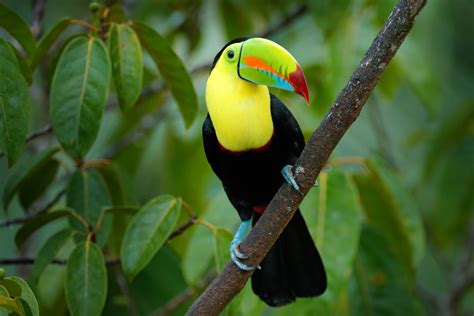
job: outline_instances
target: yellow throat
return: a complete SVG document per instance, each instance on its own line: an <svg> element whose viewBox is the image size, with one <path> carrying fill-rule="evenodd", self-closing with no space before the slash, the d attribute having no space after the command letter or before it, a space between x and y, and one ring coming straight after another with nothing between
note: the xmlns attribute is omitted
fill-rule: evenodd
<svg viewBox="0 0 474 316"><path fill-rule="evenodd" d="M259 85L243 80L238 76L234 65L230 69L228 64L220 60L212 71L208 79L206 89L206 101L208 110L216 132L219 143L228 150L238 152L246 151L259 148L265 146L270 140L273 134L273 123L271 114L270 95L267 87L263 85Z"/></svg>

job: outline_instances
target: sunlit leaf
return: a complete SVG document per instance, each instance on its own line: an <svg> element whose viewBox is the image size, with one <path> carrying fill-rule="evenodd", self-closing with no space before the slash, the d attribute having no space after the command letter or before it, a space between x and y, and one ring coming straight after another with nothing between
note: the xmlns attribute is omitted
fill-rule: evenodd
<svg viewBox="0 0 474 316"><path fill-rule="evenodd" d="M33 292L29 286L26 281L18 277L13 276L0 280L0 285L4 286L8 291L11 296L14 297L18 305L20 305L24 315L39 316L39 308L38 303L35 296Z"/></svg>
<svg viewBox="0 0 474 316"><path fill-rule="evenodd" d="M29 59L29 66L33 71L38 64L42 61L45 56L50 48L58 38L66 29L70 24L70 18L65 18L60 20L50 29L42 36L36 48L32 54Z"/></svg>
<svg viewBox="0 0 474 316"><path fill-rule="evenodd" d="M18 301L14 299L7 296L1 295L0 296L0 315L3 315L7 316L11 313L9 312L14 312L20 315L25 315L21 307L21 306L18 305Z"/></svg>
<svg viewBox="0 0 474 316"><path fill-rule="evenodd" d="M50 237L39 250L37 255L33 266L31 272L30 277L33 283L37 283L41 275L44 270L51 262L55 258L59 252L64 246L71 238L74 234L74 230L69 228L65 228Z"/></svg>
<svg viewBox="0 0 474 316"><path fill-rule="evenodd" d="M13 11L4 5L0 3L0 27L4 28L13 37L18 41L28 55L32 54L35 48L36 43L34 38L29 27L22 18ZM4 73L0 71L0 73Z"/></svg>
<svg viewBox="0 0 474 316"><path fill-rule="evenodd" d="M8 314L12 311L13 311L19 312L18 308L17 310L15 305L10 308L7 306L4 305L10 305L11 302L8 300L5 302L0 302L0 316L8 316ZM10 295L8 291L4 286L0 285L0 297L10 298ZM16 306L16 301L15 304Z"/></svg>
<svg viewBox="0 0 474 316"><path fill-rule="evenodd" d="M143 71L143 59L141 47L139 40L134 30L127 25L123 24L112 24L108 41L108 45L111 61L113 78L120 106L123 111L130 110L138 99L142 87Z"/></svg>
<svg viewBox="0 0 474 316"><path fill-rule="evenodd" d="M25 188L29 186L29 182L36 179L52 161L52 157L58 150L57 146L43 151L31 158L25 157L20 160L17 165L12 168L8 175L4 189L3 198L3 207L6 209L15 195L22 187ZM42 185L46 185L47 181L42 181ZM40 191L45 188L34 188ZM36 182L32 185L39 185ZM31 195L35 196L36 194Z"/></svg>
<svg viewBox="0 0 474 316"><path fill-rule="evenodd" d="M28 128L31 105L31 100L27 83L21 72L20 66L17 58L9 43L0 37L0 65L0 150L3 150L8 160L9 166L13 165L15 161L19 158L23 149ZM2 21L1 11L3 6L0 4L0 21Z"/></svg>
<svg viewBox="0 0 474 316"><path fill-rule="evenodd" d="M181 199L173 197L169 195L162 195L150 201L134 216L127 229L122 243L121 256L122 269L129 279L133 279L150 261L166 241L176 225L181 209Z"/></svg>
<svg viewBox="0 0 474 316"><path fill-rule="evenodd" d="M202 225L194 225L187 234L191 234L183 258L182 268L185 279L190 284L196 285L203 278L205 274L213 264L214 252L212 247L214 238L213 232L209 228ZM211 223L216 226L231 229L235 228L239 221L239 217L233 208L224 192L220 191L212 200L206 209L199 216L199 218Z"/></svg>
<svg viewBox="0 0 474 316"><path fill-rule="evenodd" d="M141 43L145 48L153 59L170 89L178 105L186 126L189 127L193 121L197 113L198 106L197 99L193 84L182 62L176 55L165 39L153 29L145 24L137 22L134 22L132 26L136 31Z"/></svg>
<svg viewBox="0 0 474 316"><path fill-rule="evenodd" d="M229 250L233 235L229 230L221 228L216 228L213 232L214 241L213 243L214 255L214 259L217 272L220 273L223 269L226 264L230 261L230 255Z"/></svg>
<svg viewBox="0 0 474 316"><path fill-rule="evenodd" d="M66 269L65 291L67 303L72 316L100 316L105 303L107 294L107 274L104 257L99 247L94 243L89 241L78 244L71 254L68 261Z"/></svg>
<svg viewBox="0 0 474 316"><path fill-rule="evenodd" d="M56 136L63 149L73 158L81 161L95 141L101 123L105 105L108 97L110 78L110 62L106 48L100 39L93 37L79 37L74 39L67 45L58 62L53 79L51 89L51 109L50 107L52 125Z"/></svg>

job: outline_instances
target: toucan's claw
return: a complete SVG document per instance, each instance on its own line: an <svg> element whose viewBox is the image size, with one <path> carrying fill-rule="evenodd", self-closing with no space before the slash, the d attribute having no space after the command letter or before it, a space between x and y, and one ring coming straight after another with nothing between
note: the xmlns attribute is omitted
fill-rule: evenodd
<svg viewBox="0 0 474 316"><path fill-rule="evenodd" d="M251 225L251 220L242 221L242 222L237 231L231 243L230 249L230 253L232 261L242 270L247 271L251 271L256 268L253 266L249 266L241 262L240 260L244 260L249 258L249 256L241 252L239 248L240 243L243 239Z"/></svg>
<svg viewBox="0 0 474 316"><path fill-rule="evenodd" d="M241 252L239 248L240 244L241 243L236 243L236 244L231 246L231 251L233 251L237 258L242 259L244 260L249 258L249 256Z"/></svg>
<svg viewBox="0 0 474 316"><path fill-rule="evenodd" d="M319 187L319 183L317 179L316 179L314 184L313 187Z"/></svg>
<svg viewBox="0 0 474 316"><path fill-rule="evenodd" d="M291 165L286 165L281 171L282 175L289 185L291 186L297 191L301 193L300 188L294 177L292 169L294 167Z"/></svg>
<svg viewBox="0 0 474 316"><path fill-rule="evenodd" d="M241 262L240 259L246 259L249 257L248 256L242 253L237 249L239 245L239 243L235 243L237 244L232 244L231 247L230 252L232 261L236 264L239 269L246 271L251 271L255 269L255 267L253 266L249 266Z"/></svg>

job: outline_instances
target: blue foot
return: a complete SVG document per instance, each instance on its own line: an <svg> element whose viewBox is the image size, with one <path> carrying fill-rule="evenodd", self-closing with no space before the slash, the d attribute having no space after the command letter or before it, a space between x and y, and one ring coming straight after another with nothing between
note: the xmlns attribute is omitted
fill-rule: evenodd
<svg viewBox="0 0 474 316"><path fill-rule="evenodd" d="M293 187L296 191L300 192L300 188L294 177L292 169L294 167L291 165L286 165L281 171L282 175L288 184Z"/></svg>
<svg viewBox="0 0 474 316"><path fill-rule="evenodd" d="M316 179L314 184L313 187L319 187L319 184L317 179Z"/></svg>
<svg viewBox="0 0 474 316"><path fill-rule="evenodd" d="M241 242L244 238L251 224L251 220L243 221L242 222L237 231L231 243L230 252L231 257L232 261L236 264L239 269L246 271L250 271L254 270L255 266L249 266L241 262L241 260L248 259L248 256L243 253L239 250L239 246Z"/></svg>

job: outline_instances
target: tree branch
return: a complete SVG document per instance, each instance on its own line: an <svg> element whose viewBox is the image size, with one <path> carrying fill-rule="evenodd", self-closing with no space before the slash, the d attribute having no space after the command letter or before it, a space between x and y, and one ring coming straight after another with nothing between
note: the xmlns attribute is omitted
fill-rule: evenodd
<svg viewBox="0 0 474 316"><path fill-rule="evenodd" d="M256 265L263 259L285 227L309 190L332 152L350 126L355 121L381 75L411 29L418 14L425 4L426 0L399 0L382 29L374 40L357 68L342 91L338 96L325 118L310 138L294 169L297 181L301 186L302 195L284 183L248 236L241 245L241 250L250 257L247 264ZM188 311L188 315L218 315L224 308L241 290L252 273L240 270L230 261L221 273L192 305Z"/></svg>
<svg viewBox="0 0 474 316"><path fill-rule="evenodd" d="M299 6L293 11L288 14L275 24L269 27L254 35L256 37L269 37L273 35L286 27L297 20L300 17L306 13L309 7L305 4ZM203 71L208 71L211 67L212 63L207 63L205 64L199 65L194 68L190 72L190 74L194 74L199 73Z"/></svg>
<svg viewBox="0 0 474 316"><path fill-rule="evenodd" d="M34 3L33 14L31 21L31 29L32 33L36 39L38 39L41 33L42 22L47 2L47 0L34 0L33 3Z"/></svg>

